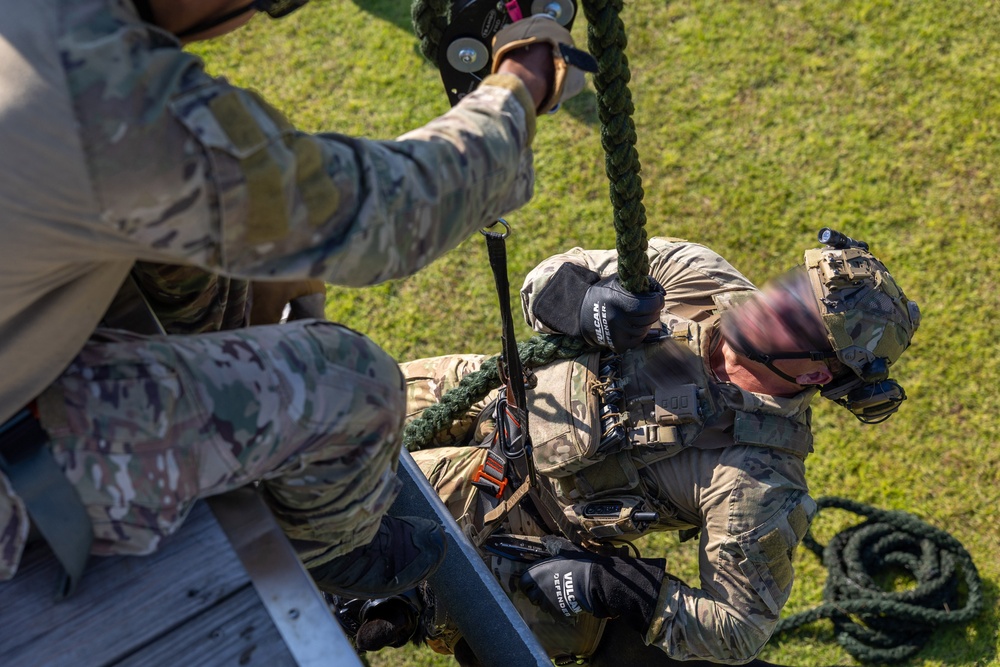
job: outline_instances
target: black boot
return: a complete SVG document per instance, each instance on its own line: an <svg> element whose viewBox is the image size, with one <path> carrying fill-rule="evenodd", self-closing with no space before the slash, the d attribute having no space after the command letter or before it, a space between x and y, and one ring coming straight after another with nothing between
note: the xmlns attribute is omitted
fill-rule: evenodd
<svg viewBox="0 0 1000 667"><path fill-rule="evenodd" d="M434 572L444 559L446 548L445 533L441 526L433 521L416 517L393 517L383 516L378 533L372 541L328 562L310 569L310 573L321 590L341 596L369 598L379 598L397 595L411 588Z"/></svg>

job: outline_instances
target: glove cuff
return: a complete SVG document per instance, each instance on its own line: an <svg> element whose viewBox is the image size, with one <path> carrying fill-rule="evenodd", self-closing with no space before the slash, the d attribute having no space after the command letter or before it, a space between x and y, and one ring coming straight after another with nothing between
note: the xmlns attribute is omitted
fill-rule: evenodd
<svg viewBox="0 0 1000 667"><path fill-rule="evenodd" d="M600 274L584 267L570 263L565 263L557 270L537 296L533 305L534 316L543 324L554 331L573 336L582 336L581 317L581 309L588 289L602 278Z"/></svg>
<svg viewBox="0 0 1000 667"><path fill-rule="evenodd" d="M584 82L583 71L596 72L598 67L596 60L588 53L575 48L571 33L552 18L542 15L536 15L509 25L504 28L494 36L491 73L496 73L504 57L511 51L534 44L543 42L550 45L554 69L554 80L546 97L536 110L539 115L555 109L565 97L571 97L583 89Z"/></svg>
<svg viewBox="0 0 1000 667"><path fill-rule="evenodd" d="M666 560L659 559L611 558L609 563L596 565L592 572L594 615L601 617L621 618L626 624L644 636L652 621L665 574Z"/></svg>

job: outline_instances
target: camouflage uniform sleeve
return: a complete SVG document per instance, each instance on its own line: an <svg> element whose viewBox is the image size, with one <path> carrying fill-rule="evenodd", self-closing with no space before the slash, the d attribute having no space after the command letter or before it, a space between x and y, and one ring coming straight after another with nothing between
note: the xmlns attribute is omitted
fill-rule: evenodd
<svg viewBox="0 0 1000 667"><path fill-rule="evenodd" d="M697 321L701 320L715 309L714 297L725 292L757 289L748 279L720 255L704 245L677 239L655 237L650 239L647 254L650 259L650 273L665 289L664 312Z"/></svg>
<svg viewBox="0 0 1000 667"><path fill-rule="evenodd" d="M664 312L678 312L691 320L695 311L707 311L714 308L713 297L717 294L729 291L755 289L752 283L717 253L702 245L672 238L654 237L649 240L647 252L650 262L650 274L666 289ZM567 252L546 259L527 275L521 290L522 309L527 323L538 332L555 333L538 320L534 312L535 299L558 269L565 263L573 263L607 276L617 272L617 252L613 250L590 251L577 247Z"/></svg>
<svg viewBox="0 0 1000 667"><path fill-rule="evenodd" d="M300 131L258 95L206 74L201 60L122 10L87 2L68 19L72 28L59 43L93 185L100 205L101 253L166 263L194 264L207 270L245 278L321 278L338 284L366 285L413 273L462 241L469 233L528 201L533 189L531 142L535 119L533 108L523 106L528 94L516 76L493 76L448 113L393 141L366 140L335 134L311 134Z"/></svg>
<svg viewBox="0 0 1000 667"><path fill-rule="evenodd" d="M757 656L773 632L791 591L794 578L793 555L816 513L816 502L808 495L804 461L797 456L766 447L734 446L711 450L688 449L679 456L651 465L660 501L677 510L678 517L701 529L699 549L699 587L689 586L674 577L664 581L645 642L658 647L675 660L708 660L714 663L743 664Z"/></svg>

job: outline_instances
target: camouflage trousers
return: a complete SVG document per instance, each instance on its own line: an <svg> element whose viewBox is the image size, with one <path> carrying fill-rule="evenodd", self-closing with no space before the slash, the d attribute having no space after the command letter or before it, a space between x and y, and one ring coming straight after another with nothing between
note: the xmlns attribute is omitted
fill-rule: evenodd
<svg viewBox="0 0 1000 667"><path fill-rule="evenodd" d="M50 435L54 456L78 491L94 525L94 554L144 554L154 551L163 539L178 529L196 500L260 480L261 492L307 566L318 565L371 540L400 486L395 474L404 412L404 392L400 371L394 360L363 335L327 321L304 320L283 325L187 336L145 337L117 330L99 329L67 369L37 400L43 426Z"/></svg>
<svg viewBox="0 0 1000 667"><path fill-rule="evenodd" d="M670 576L664 582L649 629L643 637L635 632L634 642L656 648L672 659L741 664L751 660L767 641L790 594L794 572L791 557L817 508L808 495L803 460L773 448L739 445L710 448L689 447L639 470L641 486L627 493L640 494L660 516L652 531L700 529L699 556L700 586L695 587ZM472 432L475 423L472 411L436 440L450 446L414 452L414 458L459 524L478 521L480 511L470 477L486 457L486 450L468 446L483 436ZM603 625L581 625L578 619L595 619L585 614L569 619L545 613L511 590L510 577L494 560L490 565L517 608L550 656L588 654L600 640ZM402 366L407 381L408 419L416 416L482 363L484 357L458 355L413 361ZM508 517L511 533L541 537L548 532L517 508ZM556 407L545 402L535 411ZM443 634L452 645L458 638ZM529 410L533 399L529 391Z"/></svg>
<svg viewBox="0 0 1000 667"><path fill-rule="evenodd" d="M486 563L521 616L552 658L588 655L594 651L601 637L604 621L587 615L570 618L552 614L533 604L513 584L527 566L499 557L488 557ZM485 460L487 450L470 446L442 447L414 452L413 457L452 515L463 528L470 523L481 525L483 508L479 506L473 486L469 481ZM437 402L468 373L478 370L486 357L478 355L455 355L407 362L401 365L406 380L407 394L407 420L415 418L427 407ZM454 423L447 433L438 434L436 442L466 445L480 441L487 434L474 431L475 420L480 411L492 397L492 393ZM542 537L548 532L527 514L516 508L507 517L510 532L527 537ZM429 646L439 653L451 653L460 637L456 628L445 621L442 627L430 629Z"/></svg>

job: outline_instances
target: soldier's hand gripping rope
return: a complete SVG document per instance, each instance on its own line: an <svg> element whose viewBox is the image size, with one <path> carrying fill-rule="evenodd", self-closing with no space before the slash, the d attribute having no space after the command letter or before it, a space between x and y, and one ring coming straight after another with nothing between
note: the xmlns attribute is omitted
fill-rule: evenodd
<svg viewBox="0 0 1000 667"><path fill-rule="evenodd" d="M445 0L417 0L413 5L413 28L420 40L422 53L437 65L452 106L477 87L480 80L489 74L498 72L500 65L509 55L526 47L544 44L551 48L555 82L537 109L539 114L554 110L559 104L580 92L584 84L583 71L597 72L597 62L591 55L576 48L570 31L576 12L576 3L569 0L555 0L540 7L536 3L509 1L502 5L492 1L449 2Z"/></svg>
<svg viewBox="0 0 1000 667"><path fill-rule="evenodd" d="M537 109L539 114L552 112L558 109L559 105L577 94L583 89L585 83L584 72L597 72L597 63L592 56L584 51L575 48L573 39L568 30L546 14L540 14L511 24L498 32L493 41L493 64L491 70L494 74L506 56L513 51L536 44L548 44L551 49L555 72L555 81L547 97Z"/></svg>

